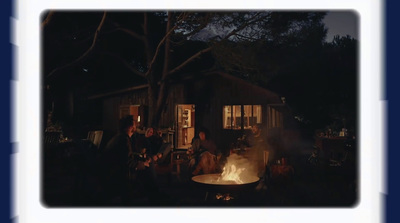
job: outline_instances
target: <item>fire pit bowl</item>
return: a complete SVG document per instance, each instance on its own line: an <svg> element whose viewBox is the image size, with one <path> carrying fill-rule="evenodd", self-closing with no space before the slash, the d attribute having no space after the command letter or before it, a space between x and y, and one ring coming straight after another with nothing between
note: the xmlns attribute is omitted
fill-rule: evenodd
<svg viewBox="0 0 400 223"><path fill-rule="evenodd" d="M204 175L199 175L192 177L192 181L207 191L226 192L236 192L240 191L253 189L255 188L259 181L259 177L254 176L250 177L248 177L242 182L244 183L237 183L234 181L219 181L218 179L220 178L221 174L202 174Z"/></svg>

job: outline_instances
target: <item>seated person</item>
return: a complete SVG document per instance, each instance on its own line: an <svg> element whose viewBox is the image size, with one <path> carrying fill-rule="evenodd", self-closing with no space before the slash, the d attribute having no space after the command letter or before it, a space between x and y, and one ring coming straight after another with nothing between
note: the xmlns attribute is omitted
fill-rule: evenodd
<svg viewBox="0 0 400 223"><path fill-rule="evenodd" d="M188 150L189 155L191 156L189 164L189 168L194 168L193 175L198 175L201 171L204 174L214 173L218 171L217 158L217 148L214 142L208 138L208 131L203 129L199 131L199 138L193 140L192 144L192 148Z"/></svg>
<svg viewBox="0 0 400 223"><path fill-rule="evenodd" d="M262 132L261 126L258 124L256 125L254 125L251 130L252 132L252 133L248 138L248 145L252 147L257 146L258 146L265 143L265 141L263 135L261 134Z"/></svg>
<svg viewBox="0 0 400 223"><path fill-rule="evenodd" d="M152 161L161 163L165 161L167 154L171 151L172 147L170 143L164 143L162 138L162 134L161 131L157 131L157 134L153 134L156 132L154 128L151 127L146 130L145 135L136 139L135 148L137 153L146 154Z"/></svg>
<svg viewBox="0 0 400 223"><path fill-rule="evenodd" d="M266 141L263 134L262 135L262 130L261 126L257 124L252 127L252 134L249 136L248 141L249 146L251 146L251 149L249 153L249 158L256 164L258 175L260 178L259 184L256 189L266 188L266 181L269 175L269 163L273 156L273 154Z"/></svg>
<svg viewBox="0 0 400 223"><path fill-rule="evenodd" d="M154 139L155 142L156 140L156 144L159 145L157 155L158 160L157 161L158 164L164 163L167 161L169 161L169 159L167 159L168 155L171 151L172 149L172 145L171 143L167 143L163 138L161 130L157 130L157 134L153 135ZM155 130L157 129L153 129Z"/></svg>
<svg viewBox="0 0 400 223"><path fill-rule="evenodd" d="M137 138L135 147L137 152L140 153L146 153L153 161L157 161L158 158L161 157L159 153L158 155L158 151L162 145L162 141L158 140L158 137L154 135L154 128L150 127L151 128L147 128L147 129L144 136L139 137Z"/></svg>
<svg viewBox="0 0 400 223"><path fill-rule="evenodd" d="M120 197L125 204L129 201L127 201L129 190L129 186L127 176L129 173L129 168L128 163L130 160L130 156L132 153L132 149L130 141L130 138L134 132L135 124L132 116L126 116L121 119L119 123L119 131L107 144L105 148L102 152L99 157L99 162L100 174L102 185L104 189L105 201L109 202L114 197ZM131 164L136 168L137 163Z"/></svg>

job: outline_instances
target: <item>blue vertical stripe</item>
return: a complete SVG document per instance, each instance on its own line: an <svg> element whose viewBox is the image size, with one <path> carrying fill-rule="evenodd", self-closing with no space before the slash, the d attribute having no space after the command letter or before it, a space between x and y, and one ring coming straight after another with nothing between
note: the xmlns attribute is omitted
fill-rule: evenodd
<svg viewBox="0 0 400 223"><path fill-rule="evenodd" d="M399 168L397 167L399 158L399 144L398 140L399 128L399 89L399 63L398 65L399 57L398 55L400 50L399 45L399 27L398 23L399 19L399 1L393 0L387 0L385 9L386 31L386 50L386 92L388 103L388 149L388 194L386 202L386 222L400 222L399 217L398 204L399 200Z"/></svg>
<svg viewBox="0 0 400 223"><path fill-rule="evenodd" d="M1 38L1 44L2 62L0 78L1 78L0 82L2 86L0 88L0 94L2 106L1 123L0 144L1 142L0 151L1 151L0 158L1 156L0 168L2 181L1 186L1 198L0 196L1 207L0 222L10 222L11 213L10 212L11 197L10 192L10 172L11 174L10 157L11 153L10 134L11 125L10 118L10 82L12 75L12 55L10 39L10 28L11 6L11 0L1 0L0 15L1 17L0 22L2 31Z"/></svg>

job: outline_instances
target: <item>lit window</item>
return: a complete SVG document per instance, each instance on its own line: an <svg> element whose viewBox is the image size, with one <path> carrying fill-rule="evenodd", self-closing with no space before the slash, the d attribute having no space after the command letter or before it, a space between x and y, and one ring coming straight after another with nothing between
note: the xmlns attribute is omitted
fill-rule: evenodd
<svg viewBox="0 0 400 223"><path fill-rule="evenodd" d="M261 105L228 105L223 107L223 128L226 129L233 129L238 130L242 129L242 125L244 129L251 129L253 125L262 123L262 112Z"/></svg>
<svg viewBox="0 0 400 223"><path fill-rule="evenodd" d="M252 118L253 120L252 113L252 106L250 105L244 105L243 108L244 106L243 123L244 129L250 129L252 126L253 122Z"/></svg>
<svg viewBox="0 0 400 223"><path fill-rule="evenodd" d="M224 106L223 109L223 128L226 129L231 129L232 123L232 114L231 116L232 112L231 113L232 109L232 106Z"/></svg>
<svg viewBox="0 0 400 223"><path fill-rule="evenodd" d="M232 129L241 129L241 106L239 105L234 105L233 107L232 118L233 120Z"/></svg>
<svg viewBox="0 0 400 223"><path fill-rule="evenodd" d="M251 124L252 126L256 124L261 124L262 122L262 110L261 105L253 105L252 114L252 118L253 122Z"/></svg>

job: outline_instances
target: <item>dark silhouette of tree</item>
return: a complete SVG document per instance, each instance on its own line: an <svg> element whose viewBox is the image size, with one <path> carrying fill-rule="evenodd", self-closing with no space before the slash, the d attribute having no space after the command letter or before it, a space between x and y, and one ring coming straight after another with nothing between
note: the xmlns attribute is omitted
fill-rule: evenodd
<svg viewBox="0 0 400 223"><path fill-rule="evenodd" d="M104 64L112 62L125 69L124 72L131 73L132 81L126 80L126 84L133 82L137 83L144 80L148 87L149 117L148 124L158 126L169 90L170 81L180 77L190 71L190 67L202 60L207 60L211 56L215 58L216 63L208 62L200 72L204 73L214 69L223 69L234 74L250 77L254 79L263 79L268 80L272 77L290 70L283 59L276 58L292 50L291 46L307 46L306 53L309 48L320 47L326 35L326 30L322 22L325 12L274 12L264 11L214 12L175 11L163 12L133 12L121 11L91 12L50 11L44 14L42 23L44 52L43 69L46 84L58 81L78 80L82 82L90 82L90 76L95 72L100 73L108 67ZM110 79L118 74L109 74L111 77L102 77L107 85L119 85ZM189 43L196 45L195 51L183 48ZM93 80L92 87L100 88L100 84ZM289 57L290 63L296 63L296 58Z"/></svg>
<svg viewBox="0 0 400 223"><path fill-rule="evenodd" d="M287 45L278 52L274 52L276 63L280 65L276 75L267 80L261 79L257 80L259 84L279 93L286 98L287 103L291 106L293 113L303 126L311 131L318 129L323 129L333 125L338 132L342 128L347 128L354 132L357 125L357 105L358 87L357 83L358 77L358 53L357 55L358 44L356 40L349 36L342 37L336 36L332 42L315 45L310 42L300 43L295 46Z"/></svg>

